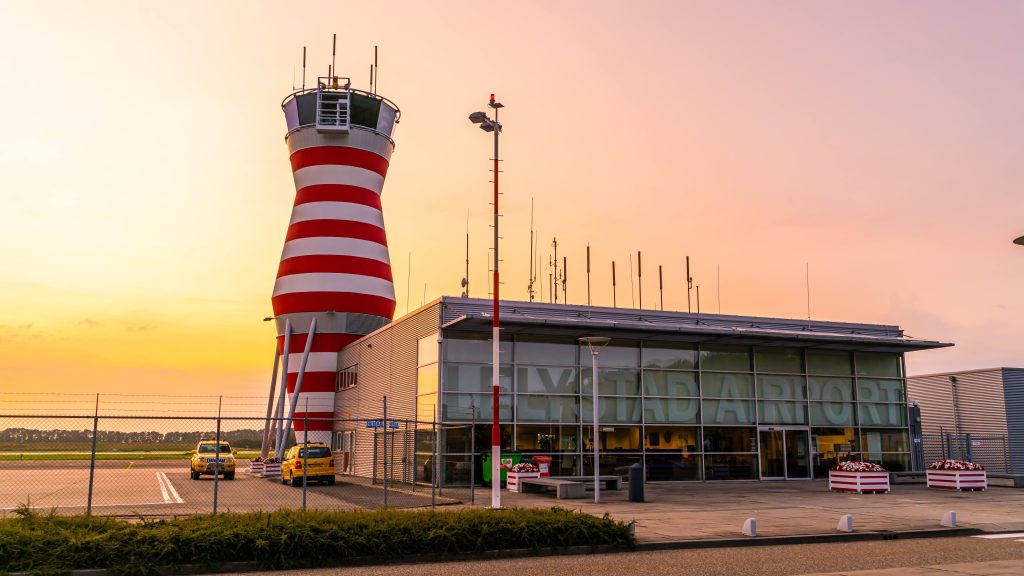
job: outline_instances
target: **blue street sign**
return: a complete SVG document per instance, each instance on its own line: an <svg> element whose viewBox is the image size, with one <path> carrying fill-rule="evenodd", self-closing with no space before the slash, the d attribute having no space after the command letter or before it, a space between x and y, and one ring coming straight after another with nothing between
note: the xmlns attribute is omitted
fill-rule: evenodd
<svg viewBox="0 0 1024 576"><path fill-rule="evenodd" d="M383 420L367 420L365 424L365 428L384 428ZM395 421L391 421L387 423L389 429L399 429L399 422Z"/></svg>

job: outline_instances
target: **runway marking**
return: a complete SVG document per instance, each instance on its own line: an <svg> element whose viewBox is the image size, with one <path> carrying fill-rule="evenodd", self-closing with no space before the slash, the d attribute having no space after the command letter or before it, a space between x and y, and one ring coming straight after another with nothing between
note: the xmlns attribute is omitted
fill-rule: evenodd
<svg viewBox="0 0 1024 576"><path fill-rule="evenodd" d="M183 501L180 497L168 478L164 472L156 472L156 477L165 503L183 503Z"/></svg>
<svg viewBox="0 0 1024 576"><path fill-rule="evenodd" d="M1003 534L992 534L973 536L977 538L990 539L998 539L1019 538L1024 537L1024 533L1007 533Z"/></svg>

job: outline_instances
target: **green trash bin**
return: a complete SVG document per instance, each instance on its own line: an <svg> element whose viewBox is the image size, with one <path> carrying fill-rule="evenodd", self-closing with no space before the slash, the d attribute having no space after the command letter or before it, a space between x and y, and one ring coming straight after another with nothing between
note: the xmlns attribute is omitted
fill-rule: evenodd
<svg viewBox="0 0 1024 576"><path fill-rule="evenodd" d="M501 486L505 485L507 481L507 470L520 462L522 458L522 454L518 452L506 451L501 451L500 456L502 463L500 470L500 478ZM482 471L481 476L485 485L490 485L492 480L492 473L491 452L488 451L481 454Z"/></svg>

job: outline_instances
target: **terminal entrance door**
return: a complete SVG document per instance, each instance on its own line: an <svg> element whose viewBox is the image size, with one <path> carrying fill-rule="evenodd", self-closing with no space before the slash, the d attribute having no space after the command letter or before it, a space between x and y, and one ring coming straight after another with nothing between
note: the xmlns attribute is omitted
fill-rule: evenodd
<svg viewBox="0 0 1024 576"><path fill-rule="evenodd" d="M810 479L809 428L789 428L767 427L759 429L760 478L764 480L775 479Z"/></svg>

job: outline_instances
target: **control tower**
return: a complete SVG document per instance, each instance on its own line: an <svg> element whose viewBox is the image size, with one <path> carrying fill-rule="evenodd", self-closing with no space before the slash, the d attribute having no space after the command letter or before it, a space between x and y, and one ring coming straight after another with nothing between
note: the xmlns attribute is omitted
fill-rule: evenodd
<svg viewBox="0 0 1024 576"><path fill-rule="evenodd" d="M401 113L395 104L377 94L352 88L349 77L319 77L315 87L290 94L282 103L287 125L286 140L296 193L272 296L282 383L276 415L290 420L297 442L330 442L333 414L338 352L348 344L392 321L395 308L395 296L380 196L394 148L392 133ZM280 452L287 425L286 421L276 443Z"/></svg>

